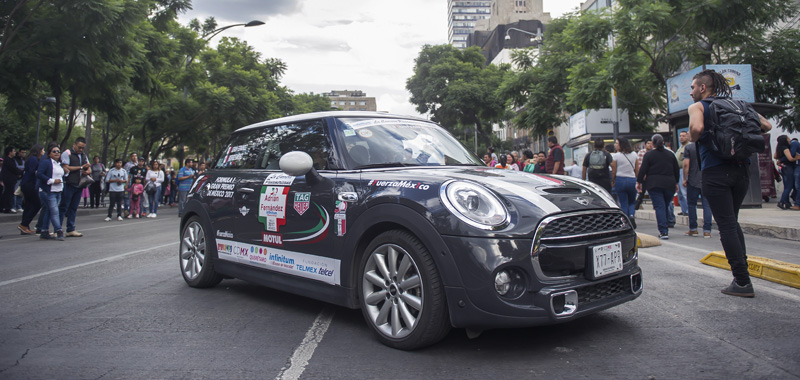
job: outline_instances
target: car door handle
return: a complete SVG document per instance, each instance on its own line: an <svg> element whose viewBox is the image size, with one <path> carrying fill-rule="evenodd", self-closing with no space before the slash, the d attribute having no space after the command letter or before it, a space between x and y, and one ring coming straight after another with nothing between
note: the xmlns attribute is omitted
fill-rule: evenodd
<svg viewBox="0 0 800 380"><path fill-rule="evenodd" d="M355 202L359 199L357 193L353 192L343 192L338 194L338 199L339 201L350 202Z"/></svg>
<svg viewBox="0 0 800 380"><path fill-rule="evenodd" d="M246 193L254 193L255 191L254 189L246 187L241 187L237 189L237 192Z"/></svg>

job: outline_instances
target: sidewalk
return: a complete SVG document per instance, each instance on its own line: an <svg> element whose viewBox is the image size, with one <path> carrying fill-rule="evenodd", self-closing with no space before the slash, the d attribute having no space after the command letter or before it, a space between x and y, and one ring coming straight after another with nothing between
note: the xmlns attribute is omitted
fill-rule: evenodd
<svg viewBox="0 0 800 380"><path fill-rule="evenodd" d="M739 222L742 229L745 234L757 235L767 237L772 237L789 240L800 241L800 211L786 210L778 209L775 202L763 203L761 208L741 208L739 215ZM636 212L636 216L637 220L656 220L655 213L650 202L646 201ZM681 216L676 214L681 211L679 206L675 206L676 220L676 225L681 225L688 226L688 216ZM699 225L702 226L702 216L703 212L702 207L698 206L698 215ZM715 222L713 229L717 230Z"/></svg>

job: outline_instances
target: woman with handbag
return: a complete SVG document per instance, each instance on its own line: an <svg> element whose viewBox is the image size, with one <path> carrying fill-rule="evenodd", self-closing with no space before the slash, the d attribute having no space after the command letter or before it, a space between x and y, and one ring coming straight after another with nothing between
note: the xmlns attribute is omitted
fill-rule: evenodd
<svg viewBox="0 0 800 380"><path fill-rule="evenodd" d="M52 224L58 240L63 242L64 236L59 215L59 205L64 187L64 179L65 169L63 169L60 161L61 155L61 151L57 142L52 142L48 145L47 154L47 158L40 160L36 175L40 200L43 205L42 209L43 215L43 222L41 229L40 239L54 239L49 233L49 224Z"/></svg>
<svg viewBox="0 0 800 380"><path fill-rule="evenodd" d="M151 170L148 170L145 176L145 192L147 195L149 203L149 212L147 216L149 218L156 218L159 201L158 197L159 197L161 185L164 181L164 173L160 169L160 163L154 159L151 164Z"/></svg>
<svg viewBox="0 0 800 380"><path fill-rule="evenodd" d="M20 186L23 196L24 205L21 223L17 227L22 235L31 235L36 233L28 227L41 208L41 202L39 198L36 183L37 181L36 174L44 149L42 145L38 144L34 144L31 148L26 159L22 180ZM36 227L37 231L41 228L42 220L40 219Z"/></svg>

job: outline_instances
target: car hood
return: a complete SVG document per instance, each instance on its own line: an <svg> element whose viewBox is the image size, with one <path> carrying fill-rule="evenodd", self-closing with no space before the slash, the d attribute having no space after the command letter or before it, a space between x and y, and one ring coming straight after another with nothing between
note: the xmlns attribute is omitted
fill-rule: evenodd
<svg viewBox="0 0 800 380"><path fill-rule="evenodd" d="M410 167L412 168L374 170L364 171L361 178L372 179L370 183L374 185L398 186L403 187L403 181L407 181L408 186L415 183L425 183L430 191L449 180L464 180L478 183L507 199L517 207L525 208L532 206L541 210L538 214L544 215L562 212L607 208L618 208L617 204L605 190L593 183L568 176L558 175L543 175L511 170L482 167ZM404 192L412 198L416 198L413 188L406 188ZM372 195L385 194L382 190Z"/></svg>

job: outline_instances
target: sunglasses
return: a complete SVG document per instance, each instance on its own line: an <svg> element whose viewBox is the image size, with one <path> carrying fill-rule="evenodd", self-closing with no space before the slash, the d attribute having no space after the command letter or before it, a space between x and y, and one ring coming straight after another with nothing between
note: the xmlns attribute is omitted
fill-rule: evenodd
<svg viewBox="0 0 800 380"><path fill-rule="evenodd" d="M49 153L61 153L60 150L53 150Z"/></svg>

